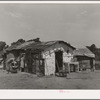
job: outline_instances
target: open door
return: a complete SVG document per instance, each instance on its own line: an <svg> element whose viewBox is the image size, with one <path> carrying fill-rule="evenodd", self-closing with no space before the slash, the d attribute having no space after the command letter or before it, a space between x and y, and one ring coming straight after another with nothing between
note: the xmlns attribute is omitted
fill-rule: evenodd
<svg viewBox="0 0 100 100"><path fill-rule="evenodd" d="M63 51L59 51L61 50L55 52L55 64L56 70L55 71L56 73L60 71L58 70L62 70L63 68Z"/></svg>

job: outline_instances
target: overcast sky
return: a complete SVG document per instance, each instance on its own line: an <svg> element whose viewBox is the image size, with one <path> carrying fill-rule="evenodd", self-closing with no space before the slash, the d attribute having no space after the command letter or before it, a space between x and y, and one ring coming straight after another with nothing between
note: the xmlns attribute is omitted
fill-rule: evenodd
<svg viewBox="0 0 100 100"><path fill-rule="evenodd" d="M70 43L72 45L79 48L89 45L93 44L93 43L97 45L97 47L100 47L100 5L82 4L0 4L0 41L4 41L8 44L9 44L19 39L20 38L22 38L26 40L31 39L38 37L43 41L59 40L63 40Z"/></svg>

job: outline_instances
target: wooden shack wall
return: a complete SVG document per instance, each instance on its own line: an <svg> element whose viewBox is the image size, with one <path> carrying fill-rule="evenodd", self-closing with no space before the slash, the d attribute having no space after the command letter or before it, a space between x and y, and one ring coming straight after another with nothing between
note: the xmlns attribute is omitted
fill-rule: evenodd
<svg viewBox="0 0 100 100"><path fill-rule="evenodd" d="M41 55L41 52L35 52L37 53L30 51L32 50L27 50L26 53L25 58L25 62L27 65L27 72L40 75L40 74L43 75L44 75L44 61Z"/></svg>
<svg viewBox="0 0 100 100"><path fill-rule="evenodd" d="M91 68L92 65L91 65L90 61L94 59L89 57L83 56L76 56L77 60L78 62L79 60L80 67L85 66L87 68Z"/></svg>
<svg viewBox="0 0 100 100"><path fill-rule="evenodd" d="M62 43L59 44L58 42L57 44L53 45L50 47L44 50L46 51L42 52L43 57L45 65L45 75L54 75L55 73L55 67L56 69L55 64L55 51L61 50L62 52L63 50L63 62L71 62L72 57L73 59L72 51L73 53L73 49L66 45ZM69 53L67 53L67 50L69 50Z"/></svg>

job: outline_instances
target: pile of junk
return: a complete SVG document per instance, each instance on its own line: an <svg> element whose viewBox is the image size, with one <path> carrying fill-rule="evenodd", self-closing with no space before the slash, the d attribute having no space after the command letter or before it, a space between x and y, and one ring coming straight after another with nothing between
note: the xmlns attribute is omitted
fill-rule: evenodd
<svg viewBox="0 0 100 100"><path fill-rule="evenodd" d="M13 58L12 58L8 60L7 63L7 68L8 74L9 72L13 73L17 73L18 71L17 61Z"/></svg>

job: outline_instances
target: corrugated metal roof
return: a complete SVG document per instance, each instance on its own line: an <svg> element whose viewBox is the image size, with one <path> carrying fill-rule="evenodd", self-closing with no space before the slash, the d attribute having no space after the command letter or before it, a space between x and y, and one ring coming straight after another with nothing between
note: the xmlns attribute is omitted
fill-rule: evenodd
<svg viewBox="0 0 100 100"><path fill-rule="evenodd" d="M43 50L48 47L55 44L55 43L60 42L58 43L63 43L74 49L76 49L74 47L67 43L63 41L55 41L41 42L28 41L26 42L25 42L21 44L17 45L13 45L8 48L7 47L7 51L15 50L24 49L22 50L28 49L37 50L35 49L42 50Z"/></svg>
<svg viewBox="0 0 100 100"><path fill-rule="evenodd" d="M47 42L43 42L30 44L30 45L25 48L29 49L33 49L31 50L35 49L39 49L43 50L48 47L56 43L56 41L51 41Z"/></svg>
<svg viewBox="0 0 100 100"><path fill-rule="evenodd" d="M34 50L39 50L43 51L44 50L52 45L53 45L57 42L42 42L42 43L35 45L33 45L31 49Z"/></svg>
<svg viewBox="0 0 100 100"><path fill-rule="evenodd" d="M25 41L27 42L16 44L15 44L7 48L6 51L10 51L15 50L22 49L22 48L27 46L31 44L32 43L34 43L34 41Z"/></svg>
<svg viewBox="0 0 100 100"><path fill-rule="evenodd" d="M19 44L15 44L11 46L6 49L6 51L10 51L16 49L16 48L18 45Z"/></svg>
<svg viewBox="0 0 100 100"><path fill-rule="evenodd" d="M94 54L87 48L82 48L80 49L74 50L73 55L76 56L85 56L95 58L95 54Z"/></svg>
<svg viewBox="0 0 100 100"><path fill-rule="evenodd" d="M32 44L36 42L33 41L27 41L23 43L22 44L17 46L15 49L21 49L28 48L26 47Z"/></svg>
<svg viewBox="0 0 100 100"><path fill-rule="evenodd" d="M26 49L37 50L35 49L39 50L43 50L57 43L65 43L63 44L67 45L72 48L75 49L74 47L70 45L63 41L50 41L46 42L43 42L33 43L23 48Z"/></svg>

